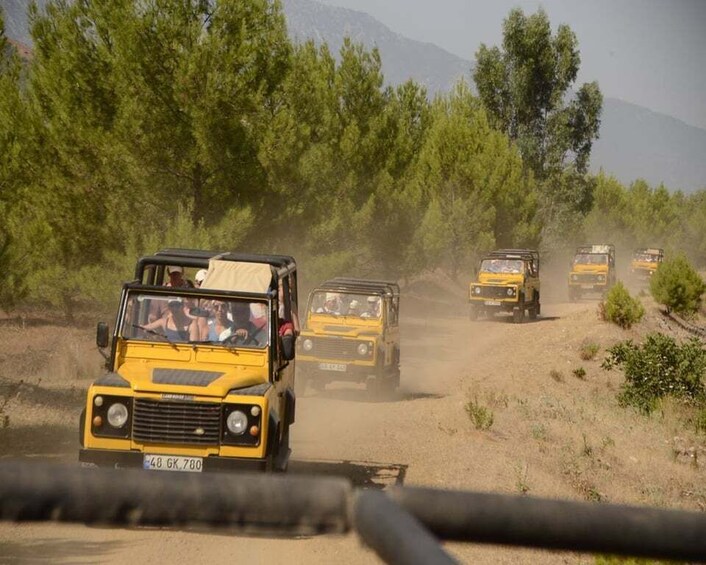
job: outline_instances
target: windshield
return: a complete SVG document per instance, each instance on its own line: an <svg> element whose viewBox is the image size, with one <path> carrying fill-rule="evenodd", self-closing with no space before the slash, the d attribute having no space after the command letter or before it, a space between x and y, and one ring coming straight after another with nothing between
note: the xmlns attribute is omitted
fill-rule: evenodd
<svg viewBox="0 0 706 565"><path fill-rule="evenodd" d="M368 295L340 292L335 292L317 291L312 296L309 309L310 313L335 316L345 316L364 319L367 318L379 318L381 313L381 297L374 295Z"/></svg>
<svg viewBox="0 0 706 565"><path fill-rule="evenodd" d="M574 264L593 265L603 265L608 263L608 255L604 254L577 254L574 259Z"/></svg>
<svg viewBox="0 0 706 565"><path fill-rule="evenodd" d="M131 292L125 302L120 334L124 338L158 342L181 343L204 343L253 348L265 348L269 341L269 323L267 301L250 301L232 298L202 299L182 295L174 293L166 294Z"/></svg>
<svg viewBox="0 0 706 565"><path fill-rule="evenodd" d="M481 272L496 273L503 273L518 274L523 272L523 261L518 259L486 259L481 262L481 266L480 268Z"/></svg>
<svg viewBox="0 0 706 565"><path fill-rule="evenodd" d="M632 260L643 262L659 262L659 256L655 254L647 253L635 253Z"/></svg>

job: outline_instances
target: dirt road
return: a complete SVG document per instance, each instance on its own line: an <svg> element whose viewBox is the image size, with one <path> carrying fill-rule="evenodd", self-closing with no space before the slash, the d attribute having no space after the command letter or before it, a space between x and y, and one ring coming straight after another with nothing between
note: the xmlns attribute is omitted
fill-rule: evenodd
<svg viewBox="0 0 706 565"><path fill-rule="evenodd" d="M615 398L623 375L599 368L607 347L621 339L637 339L652 330L673 332L651 307L646 321L628 332L597 320L596 302L544 304L541 319L516 326L503 317L471 323L461 313L438 315L429 306L409 308L402 320L402 387L394 399L374 399L357 386L337 385L298 399L296 424L293 429L291 473L318 473L348 477L355 485L380 489L392 483L694 509L706 509L705 473L693 453L705 455L703 441L685 431L674 413L667 411L650 419L619 407ZM161 529L115 529L59 524L0 524L0 563L124 563L135 562L214 563L247 562L260 563L380 563L376 556L360 544L355 535L294 538L252 537L229 532L202 532ZM7 415L7 427L0 430L0 457L75 461L77 445L75 421L94 366L98 366L90 332L63 329L63 338L40 327L15 328L11 323L0 329L7 345L0 358L0 415ZM505 563L592 563L592 556L448 543L447 549L462 562ZM494 419L488 430L476 430L468 411L469 406L483 410ZM62 377L49 369L69 343L74 350ZM33 371L19 370L39 347L44 351L44 366L38 361ZM593 360L581 360L580 349L589 342L601 347Z"/></svg>

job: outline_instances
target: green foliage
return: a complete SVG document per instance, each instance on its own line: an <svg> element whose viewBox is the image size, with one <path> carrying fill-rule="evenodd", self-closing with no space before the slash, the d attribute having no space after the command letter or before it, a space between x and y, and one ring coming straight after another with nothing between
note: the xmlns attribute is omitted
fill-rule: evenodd
<svg viewBox="0 0 706 565"><path fill-rule="evenodd" d="M651 412L656 406L658 399L669 396L693 404L703 406L706 396L703 379L706 368L706 353L700 340L696 338L692 338L681 344L677 343L674 338L660 333L653 333L648 335L642 344L635 344L630 340L619 343L610 348L603 364L604 369L621 368L625 375L625 382L619 395L619 401L624 405L631 405L647 413Z"/></svg>
<svg viewBox="0 0 706 565"><path fill-rule="evenodd" d="M585 342L580 347L579 355L581 359L586 361L594 359L594 358L600 349L599 345L595 343Z"/></svg>
<svg viewBox="0 0 706 565"><path fill-rule="evenodd" d="M488 408L480 404L477 399L467 401L465 409L468 414L471 421L476 429L481 430L487 430L491 428L494 422L494 416L492 411Z"/></svg>
<svg viewBox="0 0 706 565"><path fill-rule="evenodd" d="M474 79L481 99L490 116L492 124L518 143L525 161L541 181L569 167L580 174L586 173L593 139L597 138L602 106L602 96L596 83L585 84L578 88L575 98L567 104L564 97L578 75L580 60L576 36L567 25L560 25L554 36L546 13L542 9L527 17L520 8L514 8L503 22L503 48L481 46L477 52Z"/></svg>
<svg viewBox="0 0 706 565"><path fill-rule="evenodd" d="M617 282L610 290L601 306L602 316L605 321L613 322L624 329L628 329L641 320L645 313L644 307L638 299L632 298L622 282Z"/></svg>
<svg viewBox="0 0 706 565"><path fill-rule="evenodd" d="M577 378L581 380L584 380L586 376L586 372L584 368L582 367L578 367L572 371L573 375Z"/></svg>
<svg viewBox="0 0 706 565"><path fill-rule="evenodd" d="M665 260L653 275L650 281L650 288L652 295L657 302L666 306L668 311L673 311L683 316L690 317L697 313L701 305L703 293L706 292L706 284L683 254L671 259Z"/></svg>

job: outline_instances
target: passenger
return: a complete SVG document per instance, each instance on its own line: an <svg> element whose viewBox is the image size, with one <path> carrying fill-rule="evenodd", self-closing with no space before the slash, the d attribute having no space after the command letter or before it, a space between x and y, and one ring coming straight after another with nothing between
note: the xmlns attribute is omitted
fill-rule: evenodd
<svg viewBox="0 0 706 565"><path fill-rule="evenodd" d="M318 308L316 312L320 313L336 315L340 315L341 313L340 301L337 293L326 293L326 300L323 307Z"/></svg>
<svg viewBox="0 0 706 565"><path fill-rule="evenodd" d="M380 315L379 310L379 305L380 301L379 297L373 296L369 296L367 299L367 308L361 315L362 318L379 318Z"/></svg>
<svg viewBox="0 0 706 565"><path fill-rule="evenodd" d="M207 270L205 269L200 269L196 274L194 278L196 287L200 288L203 282L207 275Z"/></svg>
<svg viewBox="0 0 706 565"><path fill-rule="evenodd" d="M353 299L349 304L346 314L348 316L359 316L361 315L360 308L360 304L357 300Z"/></svg>
<svg viewBox="0 0 706 565"><path fill-rule="evenodd" d="M169 280L165 285L165 286L177 288L192 288L194 287L193 283L192 283L183 277L183 268L180 266L168 266L167 269Z"/></svg>
<svg viewBox="0 0 706 565"><path fill-rule="evenodd" d="M187 304L179 299L175 299L168 302L167 308L164 316L142 327L145 330L152 331L161 330L163 335L170 341L197 341L199 337L198 327L195 319L189 316L187 312Z"/></svg>
<svg viewBox="0 0 706 565"><path fill-rule="evenodd" d="M267 307L265 303L259 302L254 302L250 304L250 321L257 330L260 330L266 326L268 322L268 316Z"/></svg>

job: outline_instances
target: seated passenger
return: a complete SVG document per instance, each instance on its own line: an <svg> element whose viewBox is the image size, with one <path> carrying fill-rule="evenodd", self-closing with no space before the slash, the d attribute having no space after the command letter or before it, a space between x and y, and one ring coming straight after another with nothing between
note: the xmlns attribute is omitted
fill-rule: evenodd
<svg viewBox="0 0 706 565"><path fill-rule="evenodd" d="M348 316L360 316L361 312L360 311L360 303L356 300L354 299L349 303L348 308L346 314Z"/></svg>
<svg viewBox="0 0 706 565"><path fill-rule="evenodd" d="M316 312L320 313L336 315L340 315L340 302L337 294L333 293L327 293L325 302L323 307L318 308Z"/></svg>
<svg viewBox="0 0 706 565"><path fill-rule="evenodd" d="M187 312L187 304L180 300L169 300L165 314L160 318L142 327L142 329L150 331L160 331L170 341L195 341L199 339L198 327L195 319L189 316Z"/></svg>
<svg viewBox="0 0 706 565"><path fill-rule="evenodd" d="M379 305L380 299L375 296L369 296L367 300L367 307L365 311L361 315L362 318L379 318Z"/></svg>

